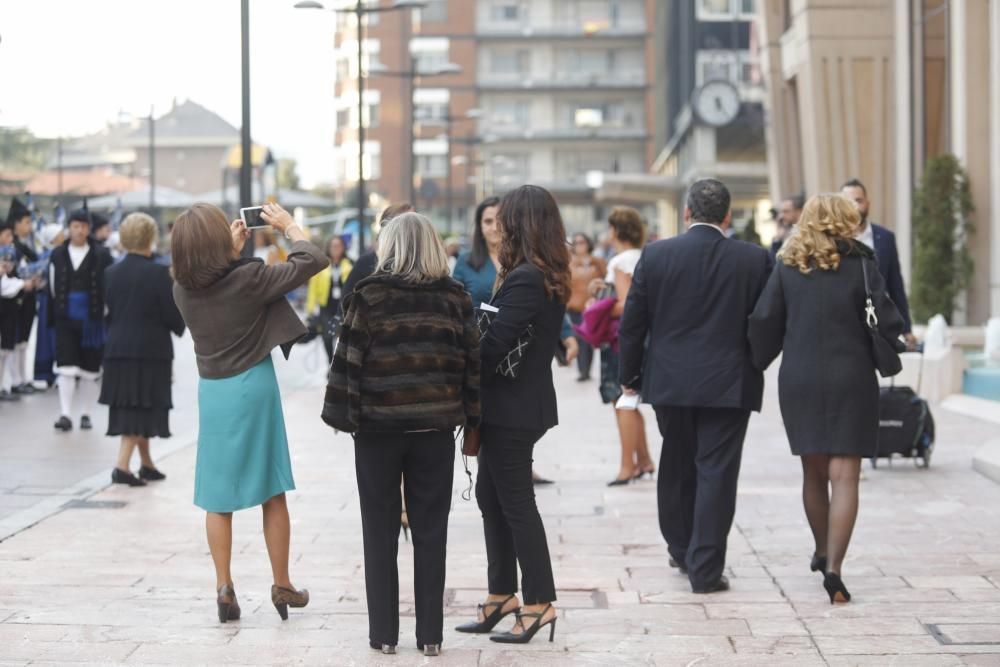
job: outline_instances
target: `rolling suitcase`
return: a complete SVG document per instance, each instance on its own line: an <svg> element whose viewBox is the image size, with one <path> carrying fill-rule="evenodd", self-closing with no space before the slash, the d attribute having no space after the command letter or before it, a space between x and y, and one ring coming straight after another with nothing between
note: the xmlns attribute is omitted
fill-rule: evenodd
<svg viewBox="0 0 1000 667"><path fill-rule="evenodd" d="M879 407L879 424L878 443L876 455L871 458L872 467L876 469L879 458L888 458L891 464L894 455L912 459L917 467L928 468L934 447L935 429L934 421L927 402L918 395L922 381L923 359L922 355L918 379L918 387L916 391L906 386L895 386L894 382L888 387L880 388Z"/></svg>

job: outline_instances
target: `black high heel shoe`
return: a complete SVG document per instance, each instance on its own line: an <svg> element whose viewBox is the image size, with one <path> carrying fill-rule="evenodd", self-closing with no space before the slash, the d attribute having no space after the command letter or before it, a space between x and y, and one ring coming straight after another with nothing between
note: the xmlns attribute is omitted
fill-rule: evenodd
<svg viewBox="0 0 1000 667"><path fill-rule="evenodd" d="M457 632L481 634L490 632L501 620L512 613L517 614L520 610L520 606L515 609L505 612L503 610L506 604L516 596L510 595L502 601L492 601L478 605L478 609L483 611L484 619L482 622L478 621L471 622L460 625L455 628ZM493 611L486 615L486 609L490 607L494 607Z"/></svg>
<svg viewBox="0 0 1000 667"><path fill-rule="evenodd" d="M850 602L851 596L843 582L839 574L827 572L824 575L824 580L823 585L829 596L831 604L840 603L845 603Z"/></svg>
<svg viewBox="0 0 1000 667"><path fill-rule="evenodd" d="M557 616L553 616L548 622L542 624L542 619L545 615L552 607L551 602L541 612L535 613L516 613L517 619L516 624L521 626L523 632L516 634L511 632L507 632L490 637L490 640L498 643L521 644L529 643L535 634L543 627L547 625L550 626L550 636L549 641L553 643ZM528 626L524 625L523 621L524 617L536 619Z"/></svg>
<svg viewBox="0 0 1000 667"><path fill-rule="evenodd" d="M622 486L630 483L641 475L641 472L639 476L631 475L624 478L617 478L607 483L608 487Z"/></svg>
<svg viewBox="0 0 1000 667"><path fill-rule="evenodd" d="M827 560L826 556L820 556L814 553L811 560L810 569L813 572L826 573Z"/></svg>
<svg viewBox="0 0 1000 667"><path fill-rule="evenodd" d="M241 611L233 587L226 585L217 590L217 606L218 616L220 623L239 620L241 615Z"/></svg>
<svg viewBox="0 0 1000 667"><path fill-rule="evenodd" d="M650 468L648 469L641 469L636 472L632 479L636 481L642 480L642 478L648 475L650 480L654 479L655 468Z"/></svg>

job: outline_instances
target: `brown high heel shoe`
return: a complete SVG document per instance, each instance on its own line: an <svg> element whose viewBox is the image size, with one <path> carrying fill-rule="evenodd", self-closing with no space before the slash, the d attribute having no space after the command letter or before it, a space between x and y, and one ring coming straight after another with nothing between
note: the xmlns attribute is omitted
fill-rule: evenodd
<svg viewBox="0 0 1000 667"><path fill-rule="evenodd" d="M217 603L218 617L221 624L230 621L240 620L241 612L233 586L225 585L217 591Z"/></svg>
<svg viewBox="0 0 1000 667"><path fill-rule="evenodd" d="M288 607L297 608L303 608L307 606L309 602L309 594L307 590L295 591L297 590L272 585L271 592L271 600L283 621L288 620Z"/></svg>

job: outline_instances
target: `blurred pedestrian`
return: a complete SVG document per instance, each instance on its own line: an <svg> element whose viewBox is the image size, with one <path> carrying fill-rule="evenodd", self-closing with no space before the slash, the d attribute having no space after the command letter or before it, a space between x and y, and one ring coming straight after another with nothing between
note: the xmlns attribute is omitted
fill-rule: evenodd
<svg viewBox="0 0 1000 667"><path fill-rule="evenodd" d="M173 406L171 393L173 346L170 333L181 336L186 328L174 301L169 268L154 263L152 256L157 234L155 220L143 213L133 213L125 218L120 229L121 244L127 253L120 262L108 268L105 274L105 300L108 328L100 402L109 406L108 436L121 436L121 443L116 465L112 473L112 483L143 487L146 482L166 479L151 459L149 438L170 438L169 413ZM136 447L141 455L138 477L131 472L130 462Z"/></svg>
<svg viewBox="0 0 1000 667"><path fill-rule="evenodd" d="M193 338L199 374L199 426L194 503L207 512L206 529L217 577L217 604L220 623L239 618L240 612L231 574L232 538L232 512L262 504L264 534L272 569L271 601L284 621L288 607L304 607L309 601L308 591L295 589L288 576L290 525L285 493L294 487L280 394L270 352L279 345L286 357L306 329L284 296L329 264L322 251L306 240L304 232L279 204L264 204L262 219L293 242L287 262L270 266L255 258L240 259L240 252L250 232L240 219L228 224L224 213L214 205L195 204L176 219L172 241L174 297Z"/></svg>
<svg viewBox="0 0 1000 667"><path fill-rule="evenodd" d="M13 391L15 383L20 377L13 367L17 360L16 352L18 336L18 328L21 316L21 303L24 297L35 289L37 282L33 279L24 280L17 273L18 259L14 241L14 225L4 221L0 226L0 402L17 402L21 397Z"/></svg>
<svg viewBox="0 0 1000 667"><path fill-rule="evenodd" d="M346 254L346 244L341 236L332 236L327 244L327 256L331 264L309 280L306 311L311 318L317 318L322 332L322 338L329 364L333 359L334 342L340 317L343 288L353 268L353 264Z"/></svg>
<svg viewBox="0 0 1000 667"><path fill-rule="evenodd" d="M557 613L552 604L556 598L551 562L544 527L535 502L531 473L534 446L558 420L555 390L552 379L552 362L559 339L570 289L569 253L563 224L558 207L548 190L526 184L506 194L495 212L501 241L499 252L499 287L491 303L498 311L481 341L483 410L476 496L483 517L488 563L488 597L480 607L477 620L457 627L460 632L487 633L511 612L518 616L512 630L489 638L500 643L526 643L545 625L551 625L549 640L553 637ZM530 324L535 331L532 340L522 349L517 377L502 376L495 370L524 336ZM518 601L518 564L523 575L524 608Z"/></svg>
<svg viewBox="0 0 1000 667"><path fill-rule="evenodd" d="M896 341L903 331L903 320L887 294L885 283L875 265L875 252L855 239L862 218L850 200L837 194L815 196L806 204L796 232L779 253L779 261L750 319L749 336L755 366L763 371L783 351L778 387L781 412L793 455L800 456L803 470L802 502L816 544L809 569L821 572L831 602L848 602L851 597L840 576L858 511L858 487L861 459L876 454L879 425L878 407L879 391L870 336L864 317L866 300L865 264L879 332L887 341Z"/></svg>
<svg viewBox="0 0 1000 667"><path fill-rule="evenodd" d="M773 267L766 249L725 237L732 220L729 189L715 178L696 181L688 192L684 218L688 230L685 234L645 247L634 274L620 329L621 357L621 382L627 394L641 393L642 400L654 406L663 440L657 491L660 528L667 543L671 566L687 574L694 593L710 593L730 588L724 570L728 535L733 521L742 448L751 411L761 409L764 376L752 365L747 337L748 319Z"/></svg>
<svg viewBox="0 0 1000 667"><path fill-rule="evenodd" d="M879 271L884 280L888 294L897 308L903 320L904 325L903 334L908 350L914 352L917 348L917 340L913 333L908 300L902 275L895 234L888 229L876 224L868 219L870 204L865 186L859 179L851 179L842 186L841 193L855 204L860 215L860 223L856 236L857 240L874 250Z"/></svg>
<svg viewBox="0 0 1000 667"><path fill-rule="evenodd" d="M343 287L341 304L352 293L357 283L373 274L377 264L377 256L373 245L373 250L367 251L362 247L360 255ZM395 217L404 213L415 211L414 206L409 202L402 202L391 204L382 211L378 223L380 228Z"/></svg>
<svg viewBox="0 0 1000 667"><path fill-rule="evenodd" d="M590 237L582 233L576 233L573 237L572 254L570 266L572 278L572 291L567 307L568 316L573 324L578 325L582 323L582 314L590 298L589 285L596 279L601 279L607 275L607 263L593 254L594 246ZM589 381L594 351L593 347L577 335L579 353L576 358L578 370L578 381Z"/></svg>
<svg viewBox="0 0 1000 667"><path fill-rule="evenodd" d="M456 236L451 236L444 240L444 245L448 261L449 272L453 273L456 266L458 257L461 251L461 240Z"/></svg>
<svg viewBox="0 0 1000 667"><path fill-rule="evenodd" d="M11 360L11 390L13 394L34 394L35 390L27 364L27 348L37 312L37 289L23 290L18 299L17 323L15 345ZM17 276L27 279L33 287L38 287L39 281L33 279L37 275L30 275L29 266L37 266L39 256L32 237L32 218L31 211L15 197L12 201L7 220L14 232L15 261Z"/></svg>
<svg viewBox="0 0 1000 667"><path fill-rule="evenodd" d="M619 377L620 358L618 340L600 346L600 381L599 392L603 402L611 405L614 412L620 440L620 464L618 473L607 486L625 485L646 475L652 476L656 469L648 449L644 419L639 409L617 409L616 404L622 393ZM645 228L639 212L629 207L615 207L609 217L608 237L613 241L616 252L607 266L606 274L601 278L591 281L591 292L594 297L613 298L614 303L607 315L613 319L620 319L624 311L636 266L640 258L645 238Z"/></svg>
<svg viewBox="0 0 1000 667"><path fill-rule="evenodd" d="M50 259L49 289L51 297L49 308L52 314L56 333L56 360L61 416L55 424L56 431L69 432L72 428L71 414L78 389L80 396L80 428L87 431L93 427L90 416L97 407L101 370L106 334L104 319L104 272L113 262L110 252L90 236L92 214L85 208L73 212L69 219L69 240L54 250Z"/></svg>
<svg viewBox="0 0 1000 667"><path fill-rule="evenodd" d="M269 266L278 264L284 262L287 257L287 253L279 246L274 233L271 229L262 228L254 230L253 236L254 248L253 256L263 261Z"/></svg>
<svg viewBox="0 0 1000 667"><path fill-rule="evenodd" d="M65 231L59 223L49 223L43 226L39 234L42 250L39 256L39 261L43 267L42 288L36 290L37 310L37 320L34 367L34 381L45 382L49 388L55 383L56 377L54 370L56 349L56 337L52 319L51 296L48 289L44 289L44 282L49 274L50 258L54 249L65 242Z"/></svg>
<svg viewBox="0 0 1000 667"><path fill-rule="evenodd" d="M399 525L395 522L402 509L397 488L401 475L405 476L406 506L412 522L415 571L416 642L426 655L438 655L443 637L443 610L448 516L450 512L455 450L453 430L457 427L475 428L480 422L479 381L479 335L469 294L449 276L445 250L428 218L412 212L397 216L379 233L377 271L360 285L345 305L345 317L333 362L322 415L327 424L354 435L355 460L362 519L370 646L394 654L399 632L399 605L397 564Z"/></svg>
<svg viewBox="0 0 1000 667"><path fill-rule="evenodd" d="M459 255L452 275L470 293L474 307L489 302L493 294L499 262L500 237L496 219L496 213L500 199L491 195L480 202L475 210L473 236L470 250Z"/></svg>
<svg viewBox="0 0 1000 667"><path fill-rule="evenodd" d="M784 198L781 202L778 210L776 232L770 248L772 258L776 257L783 244L792 233L800 217L805 201L805 194L800 194Z"/></svg>

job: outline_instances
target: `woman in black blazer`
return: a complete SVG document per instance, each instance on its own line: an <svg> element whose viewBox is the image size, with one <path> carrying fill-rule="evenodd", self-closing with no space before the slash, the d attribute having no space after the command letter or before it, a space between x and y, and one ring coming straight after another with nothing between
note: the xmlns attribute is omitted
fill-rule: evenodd
<svg viewBox="0 0 1000 667"><path fill-rule="evenodd" d="M511 631L490 637L494 642L525 643L544 625L551 625L550 641L554 632L556 612L552 604L556 597L544 527L535 503L531 465L534 445L558 420L551 368L570 291L569 253L563 223L556 203L548 191L529 184L507 194L500 203L497 217L502 238L499 255L498 289L491 302L498 310L481 343L481 380L482 424L476 497L483 516L488 562L488 598L481 606L477 620L458 627L460 632L487 633L504 617L514 612L518 618ZM511 379L495 373L498 366L531 324L536 333L523 354L517 378ZM518 564L522 570L523 613L516 597Z"/></svg>
<svg viewBox="0 0 1000 667"><path fill-rule="evenodd" d="M107 435L122 437L117 464L112 474L112 482L143 487L147 482L166 478L155 466L150 455L149 437L170 437L168 412L172 408L171 385L173 350L171 334L183 335L185 325L172 296L172 281L168 268L152 261L152 246L156 238L156 225L152 218L142 212L127 216L120 229L121 243L128 253L119 263L108 268L105 273L105 303L107 307L108 334L105 347L100 402L109 406L109 423ZM131 455L137 446L142 463L137 477L130 470Z"/></svg>
<svg viewBox="0 0 1000 667"><path fill-rule="evenodd" d="M848 602L851 597L839 576L854 526L858 507L858 487L861 459L875 455L879 425L878 412L879 391L870 335L866 324L866 294L863 267L867 272L881 337L896 342L903 331L903 320L889 296L871 250L853 239L861 220L853 203L839 195L820 195L807 202L794 233L784 244L777 264L750 318L749 335L754 364L762 371L784 350L779 376L779 402L792 453L801 457L803 472L803 503L816 545L810 568L824 573L824 585L832 602Z"/></svg>

